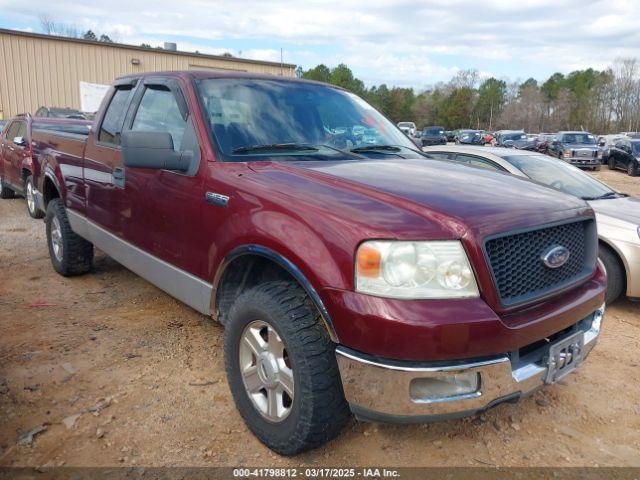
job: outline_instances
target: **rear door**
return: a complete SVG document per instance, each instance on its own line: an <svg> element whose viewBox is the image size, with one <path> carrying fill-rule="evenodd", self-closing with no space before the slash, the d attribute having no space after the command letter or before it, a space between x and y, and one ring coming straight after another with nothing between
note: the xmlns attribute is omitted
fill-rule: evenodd
<svg viewBox="0 0 640 480"><path fill-rule="evenodd" d="M88 138L83 163L83 173L86 191L86 203L87 217L103 228L120 237L124 235L123 219L130 217L131 207L125 194L124 171L120 143L123 122L131 102L136 80L127 80L114 85L109 94L109 100L98 122L96 131Z"/></svg>

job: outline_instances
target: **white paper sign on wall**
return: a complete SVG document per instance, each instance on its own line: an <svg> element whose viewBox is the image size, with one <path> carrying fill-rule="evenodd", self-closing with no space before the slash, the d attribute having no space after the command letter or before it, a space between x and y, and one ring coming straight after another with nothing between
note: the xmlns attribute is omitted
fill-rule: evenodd
<svg viewBox="0 0 640 480"><path fill-rule="evenodd" d="M98 110L104 96L109 88L109 85L96 84L80 81L80 88L81 110L84 112L95 112Z"/></svg>

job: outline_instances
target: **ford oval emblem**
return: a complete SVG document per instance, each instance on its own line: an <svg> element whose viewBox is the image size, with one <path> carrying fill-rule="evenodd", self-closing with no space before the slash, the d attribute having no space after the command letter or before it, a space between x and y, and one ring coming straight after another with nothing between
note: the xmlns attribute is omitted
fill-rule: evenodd
<svg viewBox="0 0 640 480"><path fill-rule="evenodd" d="M545 251L541 256L541 260L547 268L555 269L560 267L564 265L568 260L570 256L570 251L566 247L559 245L554 245Z"/></svg>

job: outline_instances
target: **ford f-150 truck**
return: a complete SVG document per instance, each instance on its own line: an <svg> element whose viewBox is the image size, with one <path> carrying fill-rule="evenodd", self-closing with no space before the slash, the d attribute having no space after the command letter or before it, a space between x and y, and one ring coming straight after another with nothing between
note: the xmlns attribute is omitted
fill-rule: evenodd
<svg viewBox="0 0 640 480"><path fill-rule="evenodd" d="M597 237L593 211L581 200L505 174L427 161L402 132L362 99L342 89L314 82L250 74L194 71L134 75L118 79L106 96L87 141L52 134L37 147L44 164L41 189L46 212L46 234L53 268L62 275L83 274L91 269L94 246L175 297L225 325L224 350L228 383L240 413L257 438L279 453L294 454L319 445L337 435L352 413L363 419L394 422L421 422L473 414L507 401L512 402L570 373L581 363L596 343L604 311L605 274L597 260ZM354 130L376 130L377 143L364 143Z"/></svg>
<svg viewBox="0 0 640 480"><path fill-rule="evenodd" d="M37 196L36 186L39 180L40 168L39 161L33 150L33 145L39 143L39 137L42 132L46 133L53 130L63 134L78 135L82 138L87 136L91 126L91 122L85 120L50 118L35 118L27 114L13 117L3 130L0 139L0 199L13 198L15 194L24 195L29 215L33 218L42 218L44 214L41 201Z"/></svg>

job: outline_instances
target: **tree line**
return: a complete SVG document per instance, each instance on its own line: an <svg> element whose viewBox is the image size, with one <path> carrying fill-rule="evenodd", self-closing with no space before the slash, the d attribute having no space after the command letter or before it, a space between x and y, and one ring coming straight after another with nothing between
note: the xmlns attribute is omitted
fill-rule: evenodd
<svg viewBox="0 0 640 480"><path fill-rule="evenodd" d="M491 130L506 129L523 129L528 132L553 132L561 130L586 130L600 134L640 130L640 62L635 58L618 58L607 69L600 71L591 68L574 71L568 74L555 73L541 83L531 77L522 82L493 78L481 78L477 70L462 70L447 82L440 82L418 93L411 88L390 87L385 84L368 87L344 64L331 68L321 64L306 71L298 67L297 74L301 77L337 85L360 95L394 121L414 121L419 128L432 125L439 125L449 129L465 128Z"/></svg>

